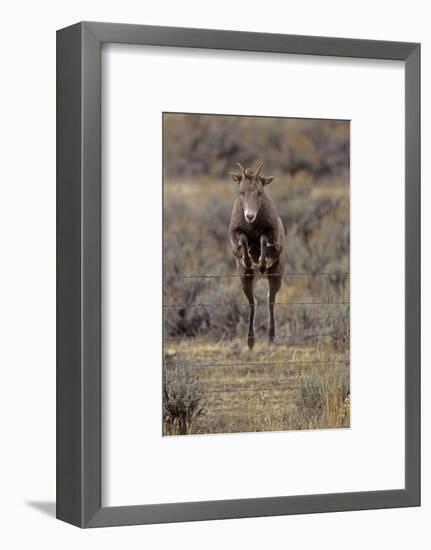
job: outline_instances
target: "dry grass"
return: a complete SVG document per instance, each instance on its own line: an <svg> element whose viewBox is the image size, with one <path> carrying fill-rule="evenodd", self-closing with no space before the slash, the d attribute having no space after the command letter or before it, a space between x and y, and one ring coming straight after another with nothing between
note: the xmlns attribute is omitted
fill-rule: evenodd
<svg viewBox="0 0 431 550"><path fill-rule="evenodd" d="M165 344L165 357L167 369L177 364L186 362L190 371L198 377L202 390L202 402L206 413L190 422L187 434L271 431L348 427L350 419L345 400L349 398L349 361L345 354L325 345L303 346L269 345L265 342L258 342L251 353L242 340L237 339L227 342L197 342L192 339L184 339L181 343Z"/></svg>

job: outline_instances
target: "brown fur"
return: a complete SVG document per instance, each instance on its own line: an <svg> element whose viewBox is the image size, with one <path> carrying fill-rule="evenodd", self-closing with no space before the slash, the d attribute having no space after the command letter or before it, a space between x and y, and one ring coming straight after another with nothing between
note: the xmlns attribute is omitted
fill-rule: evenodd
<svg viewBox="0 0 431 550"><path fill-rule="evenodd" d="M229 234L231 246L236 259L238 273L240 277L243 291L247 298L250 306L248 334L247 340L250 350L254 345L254 323L255 303L253 290L256 280L261 276L267 277L269 290L268 294L270 323L269 328L269 341L273 343L275 334L274 306L276 295L281 287L285 262L286 246L285 231L275 205L271 198L265 193L265 187L273 178L266 178L259 175L261 165L255 173L249 169L245 170L240 164L241 174L232 173L232 177L238 184L238 196L234 203L229 228ZM249 213L250 219L246 220L246 213Z"/></svg>

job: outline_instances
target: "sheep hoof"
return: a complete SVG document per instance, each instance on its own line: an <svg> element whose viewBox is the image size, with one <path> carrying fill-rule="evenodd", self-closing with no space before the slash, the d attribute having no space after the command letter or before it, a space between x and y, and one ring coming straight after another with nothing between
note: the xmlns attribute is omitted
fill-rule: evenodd
<svg viewBox="0 0 431 550"><path fill-rule="evenodd" d="M243 261L246 268L250 269L252 266L252 262L250 258L249 257L243 256Z"/></svg>
<svg viewBox="0 0 431 550"><path fill-rule="evenodd" d="M247 339L248 343L248 346L249 350L252 350L254 346L254 335L249 335Z"/></svg>

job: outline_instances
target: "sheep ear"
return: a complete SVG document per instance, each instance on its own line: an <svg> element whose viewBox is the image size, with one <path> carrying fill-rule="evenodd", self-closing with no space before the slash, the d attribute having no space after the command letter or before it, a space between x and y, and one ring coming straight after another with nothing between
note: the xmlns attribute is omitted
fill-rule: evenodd
<svg viewBox="0 0 431 550"><path fill-rule="evenodd" d="M261 176L260 179L262 183L264 186L267 185L273 181L273 176L267 177L265 177Z"/></svg>
<svg viewBox="0 0 431 550"><path fill-rule="evenodd" d="M230 172L230 174L233 180L237 183L238 183L242 180L241 179L242 176L233 172Z"/></svg>

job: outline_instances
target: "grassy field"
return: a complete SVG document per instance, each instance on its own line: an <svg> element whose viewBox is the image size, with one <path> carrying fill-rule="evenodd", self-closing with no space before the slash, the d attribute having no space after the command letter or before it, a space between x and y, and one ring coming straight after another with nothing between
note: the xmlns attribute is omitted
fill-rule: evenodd
<svg viewBox="0 0 431 550"><path fill-rule="evenodd" d="M334 354L332 349L326 345L308 346L276 346L268 353L267 343L259 343L251 353L239 339L228 343L184 342L179 351L176 346L167 345L165 350L168 369L189 370L200 387L202 413L191 419L185 433L217 433L271 431L345 427L349 427L349 366L342 352ZM165 434L181 433L177 426L165 424ZM225 366L213 366L222 362ZM319 361L331 361L326 364Z"/></svg>
<svg viewBox="0 0 431 550"><path fill-rule="evenodd" d="M278 173L267 191L275 200L287 233L287 266L282 289L277 296L276 315L276 341L271 347L267 342L268 309L266 303L267 283L262 279L255 288L258 304L255 327L257 342L253 351L248 350L245 341L248 307L241 290L227 236L230 213L236 194L235 183L227 179L210 177L164 180L164 217L164 312L165 340L164 391L164 435L181 434L244 432L348 427L350 423L349 304L349 184L345 175L317 179L304 171L293 175Z"/></svg>

